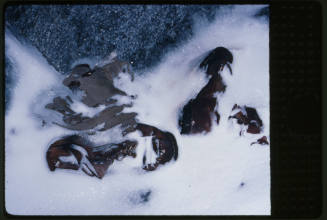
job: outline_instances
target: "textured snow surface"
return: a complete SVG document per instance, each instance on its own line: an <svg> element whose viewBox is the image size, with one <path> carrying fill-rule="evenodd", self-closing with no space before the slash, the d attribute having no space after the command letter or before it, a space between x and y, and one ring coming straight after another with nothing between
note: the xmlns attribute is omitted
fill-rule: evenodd
<svg viewBox="0 0 327 220"><path fill-rule="evenodd" d="M129 111L137 111L139 120L175 134L179 148L179 157L177 161L166 164L151 172L146 172L141 169L142 159L140 155L147 147L149 140L143 138L137 150L138 157L125 159L110 166L106 175L102 180L90 177L81 172L66 170L50 171L47 166L45 154L50 143L62 136L73 132L56 126L42 127L41 117L57 117L42 108L46 101L59 94L70 94L69 90L60 85L63 78L35 48L20 42L7 30L5 35L6 57L11 63L10 73L15 76L12 91L12 100L5 117L5 207L10 214L27 215L197 215L270 215L270 145L249 145L265 134L269 139L269 25L266 19L258 18L253 16L262 6L252 6L221 7L214 20L209 24L198 19L193 28L194 36L163 56L158 65L141 73L137 73L133 83L123 77L114 82L129 93L138 95L134 105ZM233 75L231 76L226 67L222 75L227 86L226 93L218 95L218 110L221 115L220 126L214 126L211 132L205 135L181 136L178 130L178 114L189 99L196 95L208 80L203 72L197 68L204 56L217 46L224 46L233 53L234 61L232 65ZM255 107L264 124L263 134L255 135L247 134L239 136L240 126L227 120L234 103ZM74 106L86 115L95 115L97 110L89 110L78 103ZM118 136L114 133L102 138L106 140Z"/></svg>
<svg viewBox="0 0 327 220"><path fill-rule="evenodd" d="M28 39L45 57L59 72L64 73L69 71L72 64L78 59L86 57L94 59L104 57L115 49L119 58L133 61L133 68L143 69L159 62L158 58L162 57L169 47L173 47L177 44L192 36L192 23L194 19L200 18L204 20L212 21L220 5L107 5L30 5L9 5L6 9L5 17L12 30Z"/></svg>

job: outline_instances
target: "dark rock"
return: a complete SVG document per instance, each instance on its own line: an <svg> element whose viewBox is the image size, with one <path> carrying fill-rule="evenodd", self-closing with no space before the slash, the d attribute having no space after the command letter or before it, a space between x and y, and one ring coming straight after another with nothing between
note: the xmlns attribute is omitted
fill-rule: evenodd
<svg viewBox="0 0 327 220"><path fill-rule="evenodd" d="M212 112L214 112L214 109L216 105L216 98L212 97L214 98L204 98L192 99L185 105L183 109L182 116L179 120L179 124L181 129L181 134L193 134L205 132L209 132L211 130L212 122ZM218 115L219 117L219 112L215 112L216 116ZM217 116L217 120L218 122L218 118Z"/></svg>
<svg viewBox="0 0 327 220"><path fill-rule="evenodd" d="M251 145L256 144L265 145L269 145L269 143L266 136L264 136L262 137L255 142L252 142Z"/></svg>
<svg viewBox="0 0 327 220"><path fill-rule="evenodd" d="M206 58L200 63L200 68L206 68L206 73L211 77L209 81L205 87L203 87L196 97L195 99L191 99L183 108L182 113L179 119L179 123L180 129L181 134L193 134L205 132L211 132L212 120L213 115L215 115L217 124L219 124L220 114L214 109L217 104L217 98L213 95L217 92L224 93L226 88L220 73L223 69L225 65L229 67L230 73L233 73L229 64L233 62L233 57L230 51L223 47L217 47L216 49L212 50Z"/></svg>
<svg viewBox="0 0 327 220"><path fill-rule="evenodd" d="M101 179L105 175L108 168L115 160L120 160L127 156L136 157L135 150L137 143L133 141L126 141L117 144L113 143L101 146L93 146L95 145L82 137L77 135L65 137L52 143L47 151L46 156L47 162L50 170L53 171L57 168L63 169L67 169L78 170L81 168L83 172L91 176L95 176ZM67 157L72 156L76 159L77 163L72 162L68 161L63 161L62 157ZM86 151L88 155L84 155L76 146L80 147Z"/></svg>
<svg viewBox="0 0 327 220"><path fill-rule="evenodd" d="M235 110L239 110L238 112L233 115L228 117L228 119L236 119L238 124L247 126L247 132L253 134L257 134L261 132L263 124L262 121L257 113L256 109L255 109L251 107L244 106L242 107L235 104L232 109L232 111ZM240 130L240 136L241 134L242 130L241 132Z"/></svg>
<svg viewBox="0 0 327 220"><path fill-rule="evenodd" d="M174 136L174 135L169 132L160 130L156 127L144 124L138 123L136 127L137 130L141 131L143 137L144 136L152 136L152 145L153 149L158 156L155 163L149 164L146 163L146 158L144 154L143 159L143 169L147 170L148 171L152 171L156 169L160 164L164 164L172 160L172 159L177 160L178 156L178 148L176 140Z"/></svg>
<svg viewBox="0 0 327 220"><path fill-rule="evenodd" d="M206 68L206 73L209 75L213 75L223 70L223 69L225 65L229 68L231 75L232 73L232 71L230 65L233 61L233 56L231 52L227 49L223 47L217 47L209 53L209 55L201 62L200 67L201 68Z"/></svg>

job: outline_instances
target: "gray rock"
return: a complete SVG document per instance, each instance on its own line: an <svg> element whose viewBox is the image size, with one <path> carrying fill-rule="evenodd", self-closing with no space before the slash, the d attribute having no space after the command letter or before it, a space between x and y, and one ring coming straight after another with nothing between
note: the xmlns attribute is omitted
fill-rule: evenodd
<svg viewBox="0 0 327 220"><path fill-rule="evenodd" d="M52 102L47 104L45 108L59 112L62 116L64 124L54 123L71 130L82 131L89 130L101 125L100 131L106 130L121 124L123 134L133 131L136 125L136 113L123 113L124 107L130 107L130 105L125 104L119 105L115 105L115 99L111 99L114 95L128 96L125 92L114 86L113 80L120 72L124 72L127 74L132 74L129 70L129 63L113 59L111 62L101 67L96 67L92 69L86 64L81 64L74 67L70 74L64 79L62 83L74 91L80 91L84 94L81 101L86 105L90 107L97 107L100 105L106 105L105 109L101 111L92 118L84 116L80 113L73 111L70 105L74 102L68 95L64 98L58 96L53 99Z"/></svg>

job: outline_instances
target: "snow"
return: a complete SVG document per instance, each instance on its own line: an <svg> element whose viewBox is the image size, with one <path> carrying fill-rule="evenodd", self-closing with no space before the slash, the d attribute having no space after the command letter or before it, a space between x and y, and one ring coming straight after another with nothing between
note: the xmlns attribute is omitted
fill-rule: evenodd
<svg viewBox="0 0 327 220"><path fill-rule="evenodd" d="M93 108L89 107L83 103L81 102L73 102L70 106L71 109L75 112L83 113L82 114L82 116L86 116L91 118L98 114L98 113L102 111L107 107L104 105L100 105L97 107Z"/></svg>
<svg viewBox="0 0 327 220"><path fill-rule="evenodd" d="M51 173L47 165L45 155L50 143L62 136L75 133L58 126L41 127L40 117L53 117L54 113L43 109L45 102L56 95L72 94L65 88L59 85L63 78L46 61L37 50L18 41L7 30L5 36L6 54L14 64L17 77L11 104L5 117L5 207L10 214L25 215L270 215L270 152L269 145L249 145L264 135L269 138L269 26L266 20L251 17L261 6L244 6L228 9L222 8L215 20L211 24L196 23L193 38L166 54L158 66L142 73L137 73L133 82L123 76L116 83L129 94L137 94L133 107L125 110L138 112L137 120L171 132L176 137L179 148L179 157L177 161L168 163L152 172L142 171L142 157L145 150L152 160L155 152L151 151L150 138L141 138L138 132L127 135L139 141L136 158L126 158L121 161L116 161L110 166L106 175L103 179L92 178L81 172L58 169ZM227 86L225 94L218 94L218 110L221 115L219 126L214 126L211 132L205 135L180 136L178 128L178 115L185 104L198 93L208 80L204 72L196 68L208 51L218 46L224 46L233 53L234 61L232 65L233 75L225 68L222 74L223 79ZM246 133L239 137L240 127L227 119L235 103L256 108L264 126L263 133L256 135ZM76 101L73 109L91 117L101 109L89 109ZM100 144L117 136L117 130L112 134L104 133L98 134ZM120 103L126 103L130 100L121 100L117 97Z"/></svg>

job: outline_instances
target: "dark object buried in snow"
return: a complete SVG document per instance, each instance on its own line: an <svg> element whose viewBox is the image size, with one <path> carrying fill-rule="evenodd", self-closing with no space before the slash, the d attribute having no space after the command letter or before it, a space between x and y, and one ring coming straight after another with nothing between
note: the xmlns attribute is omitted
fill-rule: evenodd
<svg viewBox="0 0 327 220"><path fill-rule="evenodd" d="M257 144L264 145L269 145L269 143L266 136L264 136L260 138L255 142L253 142L249 145Z"/></svg>
<svg viewBox="0 0 327 220"><path fill-rule="evenodd" d="M143 137L148 136L152 136L152 145L154 152L158 155L155 162L153 163L146 163L146 157L144 154L143 161L143 169L150 171L155 170L160 164L164 164L172 160L172 159L177 160L178 156L178 148L176 140L174 136L174 135L169 132L165 131L162 131L155 127L144 124L139 123L136 127L137 130L141 131Z"/></svg>
<svg viewBox="0 0 327 220"><path fill-rule="evenodd" d="M110 165L116 160L121 160L127 156L136 157L135 149L138 144L137 141L131 140L126 140L120 143L111 143L99 146L96 146L85 138L78 135L72 135L74 136L63 137L62 139L58 140L51 144L46 154L47 162L51 171L53 171L57 168L77 170L82 169L82 171L91 176L95 176L101 179L105 174ZM171 133L162 131L152 126L144 124L137 124L136 129L142 132L142 136L152 136L152 141L153 149L158 155L154 164L144 164L143 169L150 171L154 170L161 164L165 164L173 159L176 160L178 156L178 149L176 139ZM142 161L145 162L146 158Z"/></svg>
<svg viewBox="0 0 327 220"><path fill-rule="evenodd" d="M257 134L261 132L263 124L255 108L244 106L242 107L236 104L235 104L232 109L232 111L237 111L236 113L228 117L228 119L236 119L238 124L248 126L246 131L249 133L253 134ZM240 131L240 136L242 133L242 131Z"/></svg>
<svg viewBox="0 0 327 220"><path fill-rule="evenodd" d="M120 160L127 156L136 157L135 149L137 144L135 141L125 141L117 144L113 143L101 146L95 146L86 139L82 137L77 135L65 137L61 138L63 139L58 140L51 144L46 154L47 163L51 171L53 171L57 168L66 169L78 170L81 168L83 172L91 176L95 176L101 179L105 174L109 166L116 160Z"/></svg>
<svg viewBox="0 0 327 220"><path fill-rule="evenodd" d="M125 92L114 86L114 79L120 73L131 74L131 81L133 78L128 63L113 59L109 64L91 69L89 65L85 64L81 64L74 67L71 73L64 79L63 84L72 90L73 93L80 92L84 93L81 101L90 108L97 107L102 104L104 108L92 117L83 116L82 113L75 112L71 108L73 101L71 97L67 96L63 98L59 96L54 98L51 103L47 104L45 108L58 112L62 115L62 124L56 122L52 122L67 129L81 132L81 135L76 135L65 137L51 144L47 152L47 160L50 170L53 171L57 168L78 170L81 168L86 174L100 178L104 176L109 166L116 160L120 160L127 156L136 157L135 149L137 145L137 141L123 139L121 143L109 143L101 146L97 146L93 143L89 142L86 135L93 135L98 132L108 131L114 127L120 127L123 136L136 130L141 131L142 136L152 136L153 151L158 155L154 164L144 164L144 170L155 170L158 166L171 160L172 158L177 159L178 152L178 148L175 137L171 133L157 129L153 126L137 123L135 112L123 113L124 107L131 107L133 103L119 105L113 96L128 96ZM66 161L71 158L73 161ZM130 96L132 101L134 97Z"/></svg>
<svg viewBox="0 0 327 220"><path fill-rule="evenodd" d="M74 67L71 73L64 79L63 84L69 88L74 92L78 91L83 92L82 102L89 107L97 107L102 104L107 107L93 117L92 118L83 116L81 113L74 112L70 107L73 102L70 96L66 96L65 98L59 97L55 97L52 102L44 106L47 108L58 112L62 114L62 120L64 124L55 123L70 130L75 130L79 131L92 129L101 124L103 124L102 130L106 130L118 125L121 125L124 130L124 134L125 134L133 130L136 125L136 113L123 113L124 107L131 107L128 104L116 105L117 100L112 97L116 95L127 96L125 92L119 89L114 86L113 79L121 72L132 75L130 76L133 81L133 76L131 72L128 63L114 59L112 62L101 67L90 68L88 64L81 64Z"/></svg>
<svg viewBox="0 0 327 220"><path fill-rule="evenodd" d="M226 87L220 74L226 64L229 69L232 75L232 70L229 64L233 62L233 57L230 51L223 47L217 47L216 49L212 50L209 54L201 63L199 67L206 70L206 74L211 77L209 81L206 86L204 86L198 94L195 99L191 99L183 108L182 113L179 119L180 133L183 134L193 134L205 132L209 132L211 130L213 114L216 118L216 123L219 124L220 117L219 113L215 110L217 103L217 98L215 97L215 93L219 92L224 94Z"/></svg>
<svg viewBox="0 0 327 220"><path fill-rule="evenodd" d="M230 66L230 65L233 61L233 56L231 52L227 49L223 47L217 47L209 53L209 54L201 63L199 67L202 68L207 68L205 72L209 75L213 75L222 71L225 65L229 68L230 73L232 74L232 70Z"/></svg>
<svg viewBox="0 0 327 220"><path fill-rule="evenodd" d="M123 91L115 87L113 81L121 72L126 73L131 75L133 81L133 76L130 70L129 63L125 62L116 59L111 62L107 64L102 67L97 67L97 66L93 69L90 68L88 64L81 64L74 67L70 75L64 79L63 84L73 90L79 89L85 92L85 97L84 95L81 101L90 107L96 107L101 104L110 104L116 101L110 98L115 95L119 95L126 96L127 94Z"/></svg>

